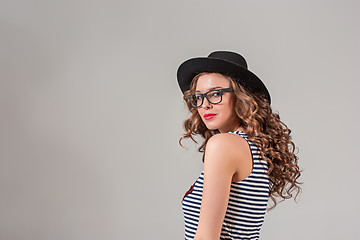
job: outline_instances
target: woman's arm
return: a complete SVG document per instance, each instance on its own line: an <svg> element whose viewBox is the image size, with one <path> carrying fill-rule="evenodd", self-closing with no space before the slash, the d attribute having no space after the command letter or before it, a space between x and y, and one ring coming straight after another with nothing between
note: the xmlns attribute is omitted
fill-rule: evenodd
<svg viewBox="0 0 360 240"><path fill-rule="evenodd" d="M243 161L244 151L243 150L248 147L246 141L235 134L227 133L218 134L210 138L206 146L204 165L204 177L203 192L200 213L199 222L196 234L194 240L219 240L222 226L226 211L230 192L230 187L233 176Z"/></svg>

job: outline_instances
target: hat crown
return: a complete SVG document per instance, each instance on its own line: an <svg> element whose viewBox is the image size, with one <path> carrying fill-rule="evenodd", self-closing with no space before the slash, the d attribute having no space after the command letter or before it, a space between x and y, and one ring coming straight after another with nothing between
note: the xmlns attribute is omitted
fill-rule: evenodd
<svg viewBox="0 0 360 240"><path fill-rule="evenodd" d="M246 61L241 55L233 52L225 51L216 51L209 54L208 58L213 58L227 61L240 66L245 69L248 69Z"/></svg>

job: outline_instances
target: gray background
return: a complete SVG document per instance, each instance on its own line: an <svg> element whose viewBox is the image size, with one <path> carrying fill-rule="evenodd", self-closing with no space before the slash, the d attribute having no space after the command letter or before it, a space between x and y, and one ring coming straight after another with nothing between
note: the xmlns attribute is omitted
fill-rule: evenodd
<svg viewBox="0 0 360 240"><path fill-rule="evenodd" d="M262 230L262 239L355 239L357 235L359 207L358 170L360 166L357 152L359 131L359 46L359 1L308 0L296 1L247 1L241 0L209 1L186 0L178 1L110 1L10 0L0 2L0 219L0 240L15 240L172 239L183 239L184 229L180 202L183 195L202 170L201 155L195 152L196 146L189 141L184 142L189 150L182 149L177 142L183 132L182 123L188 115L176 79L176 71L179 64L188 58L207 55L214 50L234 50L246 56L250 69L263 79L272 96L274 111L278 111L282 119L293 131L293 139L299 149L300 165L303 170L303 192L297 204L290 200L283 202L274 210L268 212Z"/></svg>

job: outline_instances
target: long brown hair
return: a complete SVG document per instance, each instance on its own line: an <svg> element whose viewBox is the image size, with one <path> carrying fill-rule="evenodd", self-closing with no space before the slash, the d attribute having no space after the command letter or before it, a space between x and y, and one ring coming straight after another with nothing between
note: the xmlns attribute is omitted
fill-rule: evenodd
<svg viewBox="0 0 360 240"><path fill-rule="evenodd" d="M298 158L295 154L296 147L290 135L291 131L280 119L279 113L273 113L269 103L265 98L255 95L240 85L238 80L229 77L231 85L234 90L235 98L235 111L240 120L241 127L245 130L249 140L260 148L261 157L267 162L268 168L268 173L270 182L269 195L273 202L273 206L268 209L270 210L276 206L279 198L283 201L292 197L296 198L301 191L300 184L298 180L301 174L298 164ZM183 146L181 142L188 137L197 143L193 136L198 135L203 136L204 140L197 151L204 153L207 141L214 135L220 132L217 130L209 130L203 122L196 108L192 107L188 99L189 95L195 92L197 81L201 75L206 73L200 73L194 77L189 90L184 93L184 99L192 116L184 121L184 126L185 132L179 140L179 144Z"/></svg>

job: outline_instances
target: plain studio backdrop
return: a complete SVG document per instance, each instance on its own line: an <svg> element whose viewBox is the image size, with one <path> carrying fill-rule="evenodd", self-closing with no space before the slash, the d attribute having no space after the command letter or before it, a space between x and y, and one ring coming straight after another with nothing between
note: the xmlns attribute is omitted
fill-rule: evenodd
<svg viewBox="0 0 360 240"><path fill-rule="evenodd" d="M176 68L187 58L207 55L214 50L231 50L243 54L248 62L249 68L263 80L271 93L273 109L289 127L299 152L299 163L303 171L303 191L298 203L288 199L266 214L260 239L356 239L359 215L358 156L359 132L359 43L360 1L311 0L293 1L238 0L212 1L208 0L156 1L118 1L2 0L0 4L0 209L0 240L53 240L184 239L184 226L180 200L202 170L201 155L195 151L197 146L190 141L183 141L188 150L179 147L178 140L183 132L182 122L189 116L176 80Z"/></svg>

